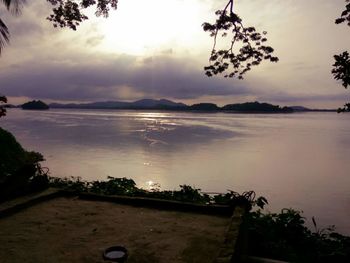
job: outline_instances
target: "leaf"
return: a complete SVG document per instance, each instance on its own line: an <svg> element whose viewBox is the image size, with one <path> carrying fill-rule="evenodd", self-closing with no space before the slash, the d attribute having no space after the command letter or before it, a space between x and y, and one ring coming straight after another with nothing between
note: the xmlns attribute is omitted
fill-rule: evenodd
<svg viewBox="0 0 350 263"><path fill-rule="evenodd" d="M312 220L313 224L316 230L317 230L317 226L316 221L314 216L313 215Z"/></svg>

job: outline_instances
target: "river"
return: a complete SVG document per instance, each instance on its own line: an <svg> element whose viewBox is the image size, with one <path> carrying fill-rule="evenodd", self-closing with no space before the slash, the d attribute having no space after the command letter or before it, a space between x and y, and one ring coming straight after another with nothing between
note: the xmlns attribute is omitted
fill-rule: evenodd
<svg viewBox="0 0 350 263"><path fill-rule="evenodd" d="M289 207L304 211L306 217L314 216L320 227L335 224L339 232L350 235L350 114L322 113L264 114L191 113L179 112L104 110L83 110L51 109L47 111L25 111L18 109L9 109L7 117L0 119L0 126L12 132L26 149L41 152L46 160L43 165L49 167L51 175L59 177L79 176L87 180L104 180L108 176L133 178L139 187L147 188L151 182L159 183L162 189L176 189L181 184L188 184L201 189L205 192L225 192L230 189L240 192L253 189L259 195L265 196L269 201L268 210L276 212L285 207Z"/></svg>

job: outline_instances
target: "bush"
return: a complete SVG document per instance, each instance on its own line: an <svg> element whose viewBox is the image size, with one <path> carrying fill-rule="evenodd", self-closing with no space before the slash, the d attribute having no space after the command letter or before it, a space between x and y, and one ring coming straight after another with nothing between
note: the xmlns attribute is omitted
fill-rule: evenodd
<svg viewBox="0 0 350 263"><path fill-rule="evenodd" d="M0 201L2 201L25 194L45 189L48 185L48 177L46 172L40 167L40 162L44 160L43 156L39 153L25 151L12 134L4 129L0 128L0 143L1 147L0 156Z"/></svg>
<svg viewBox="0 0 350 263"><path fill-rule="evenodd" d="M334 262L341 263L350 262L350 238L334 232L334 227L330 227L323 229L318 229L314 217L313 220L315 231L312 231L305 226L305 219L300 212L292 209L284 209L279 213L271 213L263 214L260 210L253 212L247 214L245 220L245 226L247 233L247 254L251 255L277 259L292 262L319 263Z"/></svg>

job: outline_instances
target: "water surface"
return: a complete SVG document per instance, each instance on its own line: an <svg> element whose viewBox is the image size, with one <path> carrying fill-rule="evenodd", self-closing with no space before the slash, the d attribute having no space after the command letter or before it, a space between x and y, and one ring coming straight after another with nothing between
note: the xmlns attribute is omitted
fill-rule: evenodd
<svg viewBox="0 0 350 263"><path fill-rule="evenodd" d="M10 109L6 118L1 119L0 125L14 133L18 140L28 149L42 152L46 159L44 165L49 167L53 177L78 176L88 180L104 179L108 176L133 178L140 187L147 188L150 181L159 183L162 189L175 189L181 184L189 184L208 192L224 192L230 189L241 192L247 190L255 190L257 194L266 196L270 202L269 209L275 212L284 207L291 207L303 210L307 217L315 216L320 225L336 224L338 230L350 235L350 115L330 113L260 114L241 114L127 111L93 110L74 110L24 111L17 109Z"/></svg>

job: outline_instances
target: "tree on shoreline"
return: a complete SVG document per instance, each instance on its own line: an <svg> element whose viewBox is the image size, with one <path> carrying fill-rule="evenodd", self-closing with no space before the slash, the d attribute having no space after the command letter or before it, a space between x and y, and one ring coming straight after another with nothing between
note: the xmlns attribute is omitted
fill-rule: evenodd
<svg viewBox="0 0 350 263"><path fill-rule="evenodd" d="M4 96L0 96L0 112L0 118L5 116L6 114L6 109L2 106L4 105L1 105L3 103L7 103L7 98Z"/></svg>
<svg viewBox="0 0 350 263"><path fill-rule="evenodd" d="M346 90L349 85L350 87L350 58L349 53L348 51L344 51L343 53L334 56L335 62L333 65L332 73L335 80L340 80ZM350 25L350 0L346 0L347 4L344 11L342 13L340 17L335 20L335 24L340 24L346 22L349 27ZM343 108L338 108L338 112L350 111L350 103L346 103Z"/></svg>

